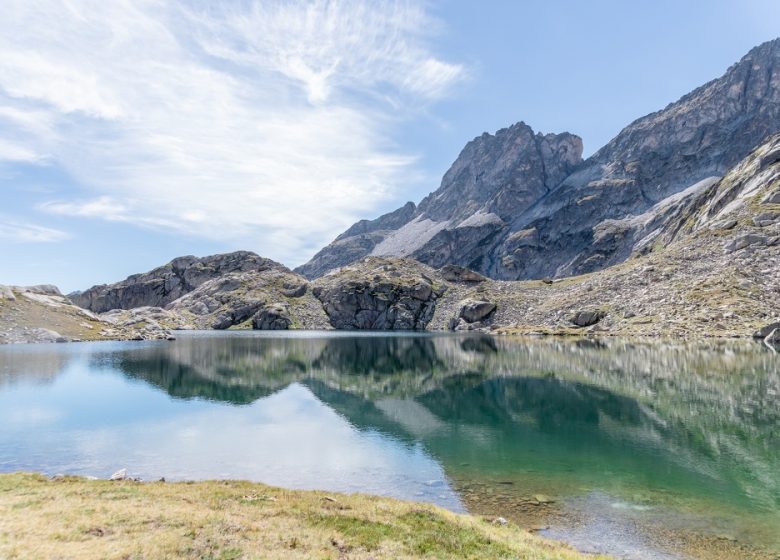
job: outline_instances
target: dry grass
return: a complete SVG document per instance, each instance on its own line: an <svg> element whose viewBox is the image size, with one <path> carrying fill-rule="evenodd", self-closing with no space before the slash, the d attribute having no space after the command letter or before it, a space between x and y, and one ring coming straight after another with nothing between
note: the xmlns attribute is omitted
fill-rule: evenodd
<svg viewBox="0 0 780 560"><path fill-rule="evenodd" d="M51 306L31 300L18 293L15 301L0 300L0 323L7 328L21 329L28 328L44 328L52 330L72 339L87 340L103 340L107 338L99 334L107 325L90 317L75 306L68 304L56 306Z"/></svg>
<svg viewBox="0 0 780 560"><path fill-rule="evenodd" d="M339 558L471 558L574 559L586 557L562 545L542 540L510 524L501 527L481 518L453 514L437 507L361 495L341 495L278 489L248 482L218 481L191 483L152 483L93 481L69 476L52 480L33 474L0 475L0 558L150 559Z"/></svg>

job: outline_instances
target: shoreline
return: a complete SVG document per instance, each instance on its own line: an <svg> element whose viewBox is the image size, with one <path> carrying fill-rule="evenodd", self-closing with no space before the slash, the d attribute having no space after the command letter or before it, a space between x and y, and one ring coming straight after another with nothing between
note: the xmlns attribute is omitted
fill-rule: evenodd
<svg viewBox="0 0 780 560"><path fill-rule="evenodd" d="M359 494L344 494L305 490L289 490L246 481L142 482L130 480L95 480L72 476L47 477L34 473L0 473L0 556L11 559L34 556L87 559L159 557L232 559L245 558L414 558L423 556L438 558L522 558L566 560L596 559L608 557L581 553L563 543L538 537L500 518L492 520L469 514L456 514L434 505Z"/></svg>

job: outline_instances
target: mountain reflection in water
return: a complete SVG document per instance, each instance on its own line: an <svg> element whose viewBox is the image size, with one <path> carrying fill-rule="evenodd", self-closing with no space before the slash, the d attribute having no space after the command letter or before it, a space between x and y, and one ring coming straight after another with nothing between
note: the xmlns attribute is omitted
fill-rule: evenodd
<svg viewBox="0 0 780 560"><path fill-rule="evenodd" d="M146 476L180 478L241 477L290 486L365 491L436 502L447 507L509 517L526 526L542 525L549 534L589 549L588 515L612 516L617 510L635 526L613 554L667 557L652 542L653 523L664 527L664 540L694 556L719 558L706 543L709 532L727 556L744 545L757 557L779 550L780 514L780 359L762 347L747 343L638 343L621 340L519 340L473 335L294 333L189 333L172 343L94 344L0 349L0 420L7 428L0 436L0 468L104 474L123 465ZM705 534L697 540L679 535Z"/></svg>

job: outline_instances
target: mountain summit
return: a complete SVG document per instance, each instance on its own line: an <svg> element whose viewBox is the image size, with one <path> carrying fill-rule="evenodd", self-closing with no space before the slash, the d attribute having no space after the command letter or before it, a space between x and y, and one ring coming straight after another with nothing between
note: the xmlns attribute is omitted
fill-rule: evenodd
<svg viewBox="0 0 780 560"><path fill-rule="evenodd" d="M375 220L358 222L296 270L310 279L369 255L411 257L435 267L457 263L498 279L522 279L567 276L594 271L625 260L652 235L656 213L711 184L770 135L780 130L780 38L755 47L721 77L702 86L663 109L634 121L586 161L581 161L582 141L570 133L538 135L522 122L492 134L483 134L468 143L443 178L440 187L416 206L412 202Z"/></svg>

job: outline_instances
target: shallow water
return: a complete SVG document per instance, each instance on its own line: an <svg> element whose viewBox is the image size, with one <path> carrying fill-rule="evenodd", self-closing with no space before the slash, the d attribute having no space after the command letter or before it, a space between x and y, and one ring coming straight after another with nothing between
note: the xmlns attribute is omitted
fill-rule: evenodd
<svg viewBox="0 0 780 560"><path fill-rule="evenodd" d="M30 470L106 477L121 467L144 479L244 478L287 487L366 492L437 503L452 510L506 517L521 525L589 551L601 551L628 558L780 558L780 357L760 345L744 342L690 344L578 340L492 338L478 335L213 332L180 334L176 342L136 342L0 347L0 471Z"/></svg>

